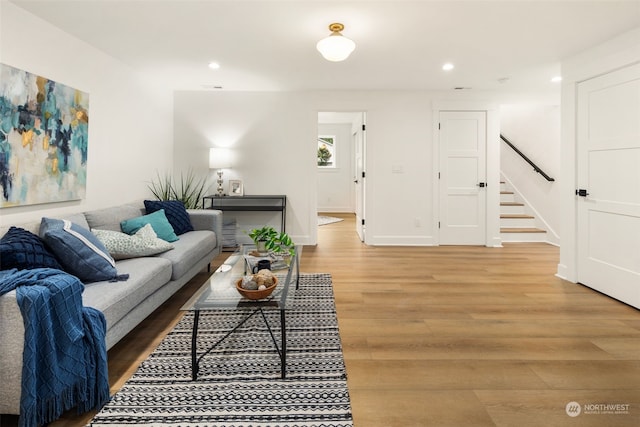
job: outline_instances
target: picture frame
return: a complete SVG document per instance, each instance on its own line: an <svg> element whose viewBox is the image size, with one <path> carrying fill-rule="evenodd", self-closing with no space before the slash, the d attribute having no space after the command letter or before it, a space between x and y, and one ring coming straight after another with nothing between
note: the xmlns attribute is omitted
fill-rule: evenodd
<svg viewBox="0 0 640 427"><path fill-rule="evenodd" d="M229 196L243 196L244 192L242 180L229 180Z"/></svg>
<svg viewBox="0 0 640 427"><path fill-rule="evenodd" d="M337 154L337 146L336 135L318 135L317 141L318 145L317 152L317 168L328 168L335 169L337 166L336 156Z"/></svg>

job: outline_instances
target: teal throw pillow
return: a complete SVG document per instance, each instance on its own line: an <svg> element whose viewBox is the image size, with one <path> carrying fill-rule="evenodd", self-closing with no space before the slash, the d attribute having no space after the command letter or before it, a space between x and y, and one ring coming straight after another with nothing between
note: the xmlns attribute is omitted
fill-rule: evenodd
<svg viewBox="0 0 640 427"><path fill-rule="evenodd" d="M158 237L168 242L173 242L179 240L167 218L164 209L162 209L153 213L120 222L121 228L123 232L131 235L135 233L147 224L150 224Z"/></svg>

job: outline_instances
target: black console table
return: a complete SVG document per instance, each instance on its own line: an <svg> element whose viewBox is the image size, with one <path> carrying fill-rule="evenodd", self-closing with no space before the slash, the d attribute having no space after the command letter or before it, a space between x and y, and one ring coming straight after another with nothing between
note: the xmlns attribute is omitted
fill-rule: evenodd
<svg viewBox="0 0 640 427"><path fill-rule="evenodd" d="M285 232L286 214L286 195L267 195L221 196L213 195L203 197L203 209L214 209L224 211L269 211L280 212L281 216L281 231Z"/></svg>

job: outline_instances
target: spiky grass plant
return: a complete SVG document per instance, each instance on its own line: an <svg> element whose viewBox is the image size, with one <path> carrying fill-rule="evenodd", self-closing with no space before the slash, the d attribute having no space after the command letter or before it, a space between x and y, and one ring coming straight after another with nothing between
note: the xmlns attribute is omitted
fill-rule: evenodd
<svg viewBox="0 0 640 427"><path fill-rule="evenodd" d="M191 169L185 174L181 173L179 182L175 183L173 177L168 173L161 175L158 171L156 180L151 182L148 187L154 196L159 200L177 200L182 202L187 209L196 209L202 207L202 197L206 194L209 189L206 178L197 179Z"/></svg>

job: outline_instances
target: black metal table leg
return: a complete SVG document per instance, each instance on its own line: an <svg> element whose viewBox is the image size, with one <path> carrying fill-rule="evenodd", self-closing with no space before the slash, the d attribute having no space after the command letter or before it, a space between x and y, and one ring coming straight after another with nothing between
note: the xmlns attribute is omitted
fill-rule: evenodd
<svg viewBox="0 0 640 427"><path fill-rule="evenodd" d="M200 311L195 309L194 314L194 321L192 333L191 353L192 371L192 380L195 381L197 377L199 366L198 368L197 353L197 335L199 319Z"/></svg>
<svg viewBox="0 0 640 427"><path fill-rule="evenodd" d="M284 379L286 378L286 354L287 350L286 341L286 322L285 309L280 309L281 325L281 378Z"/></svg>

